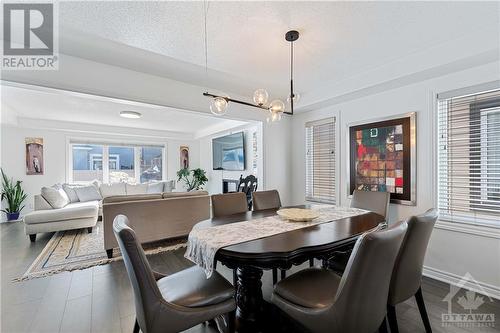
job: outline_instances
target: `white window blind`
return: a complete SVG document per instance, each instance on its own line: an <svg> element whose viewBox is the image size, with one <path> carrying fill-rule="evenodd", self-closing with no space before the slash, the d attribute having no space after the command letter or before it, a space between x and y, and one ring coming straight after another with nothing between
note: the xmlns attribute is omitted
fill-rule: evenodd
<svg viewBox="0 0 500 333"><path fill-rule="evenodd" d="M306 123L305 127L306 141L306 200L320 202L336 204L335 189L335 118L329 118L323 120Z"/></svg>
<svg viewBox="0 0 500 333"><path fill-rule="evenodd" d="M500 224L500 89L486 92L450 98L438 98L438 206L441 218L459 221Z"/></svg>

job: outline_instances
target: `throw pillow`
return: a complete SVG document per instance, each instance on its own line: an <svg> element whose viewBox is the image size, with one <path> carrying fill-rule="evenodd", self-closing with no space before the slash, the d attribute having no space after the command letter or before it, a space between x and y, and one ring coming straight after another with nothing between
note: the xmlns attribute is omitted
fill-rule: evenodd
<svg viewBox="0 0 500 333"><path fill-rule="evenodd" d="M172 180L164 182L164 187L163 192L172 192L176 187L176 182L175 180Z"/></svg>
<svg viewBox="0 0 500 333"><path fill-rule="evenodd" d="M109 184L101 184L100 187L100 192L103 198L109 197L111 196L126 195L126 184L124 183L113 183Z"/></svg>
<svg viewBox="0 0 500 333"><path fill-rule="evenodd" d="M52 208L57 209L64 207L70 203L70 199L66 193L60 185L55 185L51 187L42 187L41 192L42 197L49 203Z"/></svg>
<svg viewBox="0 0 500 333"><path fill-rule="evenodd" d="M147 194L148 184L134 184L134 185L126 183L126 194L128 195Z"/></svg>
<svg viewBox="0 0 500 333"><path fill-rule="evenodd" d="M79 202L79 200L75 190L76 189L74 188L86 186L85 185L73 184L63 184L62 187L68 196L71 203Z"/></svg>
<svg viewBox="0 0 500 333"><path fill-rule="evenodd" d="M97 201L102 200L102 197L97 188L93 185L88 185L90 186L76 187L75 190L80 202Z"/></svg>
<svg viewBox="0 0 500 333"><path fill-rule="evenodd" d="M153 183L149 183L147 186L147 193L149 194L153 194L162 193L163 191L164 186L163 182L157 182Z"/></svg>

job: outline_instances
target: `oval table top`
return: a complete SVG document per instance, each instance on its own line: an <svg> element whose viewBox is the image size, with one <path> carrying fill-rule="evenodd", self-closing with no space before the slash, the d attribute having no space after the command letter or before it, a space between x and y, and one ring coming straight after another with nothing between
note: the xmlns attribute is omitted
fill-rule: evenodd
<svg viewBox="0 0 500 333"><path fill-rule="evenodd" d="M319 259L345 244L353 242L358 236L385 221L384 217L372 212L341 219L266 237L224 247L218 250L214 259L231 268L236 268L243 265L264 269L279 268L286 269L293 265L299 264L314 257ZM268 216L276 215L277 208L263 211L254 211L209 219L198 223L197 226L207 227L251 220ZM292 206L296 208L310 208L310 206Z"/></svg>

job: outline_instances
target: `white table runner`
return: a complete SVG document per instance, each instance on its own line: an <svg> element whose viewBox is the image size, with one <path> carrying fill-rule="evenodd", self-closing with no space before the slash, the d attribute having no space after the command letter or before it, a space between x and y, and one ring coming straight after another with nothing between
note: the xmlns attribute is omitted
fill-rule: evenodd
<svg viewBox="0 0 500 333"><path fill-rule="evenodd" d="M317 208L312 208L319 213L319 217L310 222L290 222L282 219L277 215L256 219L216 226L196 227L190 232L185 257L193 262L203 268L208 278L212 275L215 255L219 249L227 246L274 235L294 230L367 213L368 211L355 208L332 206L324 206Z"/></svg>

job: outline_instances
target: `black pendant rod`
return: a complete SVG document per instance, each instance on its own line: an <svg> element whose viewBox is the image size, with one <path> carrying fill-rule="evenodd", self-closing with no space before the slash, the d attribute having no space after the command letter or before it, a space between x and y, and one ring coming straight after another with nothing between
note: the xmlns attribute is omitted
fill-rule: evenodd
<svg viewBox="0 0 500 333"><path fill-rule="evenodd" d="M218 97L224 98L227 102L232 102L240 104L257 108L265 110L269 110L269 108L267 107L258 105L243 101L234 99L228 97L211 94L207 92L204 92L203 95L206 96L215 98Z"/></svg>

